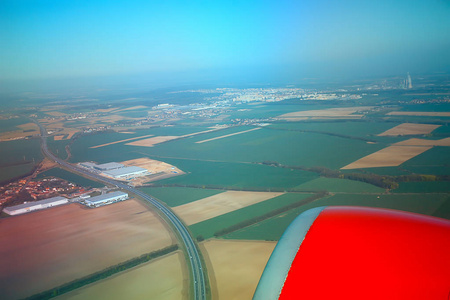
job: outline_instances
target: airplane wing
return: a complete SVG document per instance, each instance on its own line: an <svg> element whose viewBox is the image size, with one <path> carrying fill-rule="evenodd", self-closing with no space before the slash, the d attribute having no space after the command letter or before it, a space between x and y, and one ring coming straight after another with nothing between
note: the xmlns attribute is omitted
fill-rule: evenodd
<svg viewBox="0 0 450 300"><path fill-rule="evenodd" d="M287 229L274 250L267 264L252 300L293 299L409 299L450 299L450 220L386 209L355 207L334 207L330 206L311 209L298 216Z"/></svg>

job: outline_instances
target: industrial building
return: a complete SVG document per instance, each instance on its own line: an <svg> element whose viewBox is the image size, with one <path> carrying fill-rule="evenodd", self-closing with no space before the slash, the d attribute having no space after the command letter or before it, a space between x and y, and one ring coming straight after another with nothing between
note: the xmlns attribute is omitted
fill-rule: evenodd
<svg viewBox="0 0 450 300"><path fill-rule="evenodd" d="M113 162L109 162L111 163L106 163L98 165L95 165L94 168L100 171L105 171L117 169L125 167L124 166L124 165L119 163Z"/></svg>
<svg viewBox="0 0 450 300"><path fill-rule="evenodd" d="M116 162L112 162L101 164L97 164L93 162L83 162L79 164L79 165L86 168L95 170L100 171L105 171L122 168L125 167L124 165Z"/></svg>
<svg viewBox="0 0 450 300"><path fill-rule="evenodd" d="M115 191L110 193L93 197L89 198L84 201L87 206L93 207L97 207L110 204L121 201L127 200L128 198L128 194L119 191Z"/></svg>
<svg viewBox="0 0 450 300"><path fill-rule="evenodd" d="M112 177L116 179L131 179L140 176L144 176L150 174L147 169L146 169L139 167L133 166L129 166L131 167L125 167L111 170L105 171L102 173L110 177Z"/></svg>
<svg viewBox="0 0 450 300"><path fill-rule="evenodd" d="M4 208L3 211L8 214L11 215L18 215L29 212L33 211L47 208L64 204L68 203L68 199L64 197L58 196L59 197L55 197L42 200L38 201L25 203L18 205L13 206Z"/></svg>

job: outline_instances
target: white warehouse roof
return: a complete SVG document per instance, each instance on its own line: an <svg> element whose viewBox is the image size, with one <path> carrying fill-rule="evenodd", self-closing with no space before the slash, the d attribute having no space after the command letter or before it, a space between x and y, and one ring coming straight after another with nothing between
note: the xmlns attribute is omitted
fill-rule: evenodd
<svg viewBox="0 0 450 300"><path fill-rule="evenodd" d="M93 197L86 199L85 201L92 204L104 202L110 200L112 200L119 197L124 197L124 196L128 197L128 195L129 194L118 191L113 192L109 193L106 194Z"/></svg>
<svg viewBox="0 0 450 300"><path fill-rule="evenodd" d="M125 167L124 166L124 165L119 163L113 162L109 162L111 163L107 163L96 165L95 164L94 168L104 171L107 170L111 170L121 168Z"/></svg>
<svg viewBox="0 0 450 300"><path fill-rule="evenodd" d="M105 171L103 173L109 176L116 177L124 176L142 173L145 172L147 172L147 170L143 168L135 166L129 166L131 167L126 167L118 169L111 170Z"/></svg>
<svg viewBox="0 0 450 300"><path fill-rule="evenodd" d="M58 197L54 197L37 201L31 202L29 202L5 208L6 209L7 209L10 211L17 210L25 208L27 208L39 205L48 204L59 201L64 200L68 200L67 198L60 196L56 196Z"/></svg>

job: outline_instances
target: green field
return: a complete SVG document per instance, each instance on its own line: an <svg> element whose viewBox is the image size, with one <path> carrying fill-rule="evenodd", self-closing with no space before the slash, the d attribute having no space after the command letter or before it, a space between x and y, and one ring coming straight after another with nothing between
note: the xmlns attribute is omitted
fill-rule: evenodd
<svg viewBox="0 0 450 300"><path fill-rule="evenodd" d="M196 224L189 226L189 228L195 237L202 235L205 239L213 237L215 232L249 219L263 215L275 209L280 208L299 201L313 195L311 194L287 193L271 199L246 207L240 209Z"/></svg>
<svg viewBox="0 0 450 300"><path fill-rule="evenodd" d="M17 117L19 118L4 119L0 119L0 132L6 132L11 131L20 130L20 128L16 126L28 123L32 122L31 121L30 119L22 117Z"/></svg>
<svg viewBox="0 0 450 300"><path fill-rule="evenodd" d="M36 164L30 163L25 164L10 166L0 167L0 183L3 182L9 181L9 180L23 176L31 172Z"/></svg>
<svg viewBox="0 0 450 300"><path fill-rule="evenodd" d="M65 149L66 145L70 144L70 140L56 140L56 141L52 138L47 138L47 144L50 151L57 156L62 159L67 159L67 153Z"/></svg>
<svg viewBox="0 0 450 300"><path fill-rule="evenodd" d="M333 122L327 121L314 121L304 122L280 123L271 125L270 128L281 130L300 130L313 131L338 134L356 137L359 137L371 139L376 139L376 135L385 131L398 125L400 123L383 123L359 121L338 120Z"/></svg>
<svg viewBox="0 0 450 300"><path fill-rule="evenodd" d="M57 177L68 181L78 185L78 186L89 187L97 188L105 186L105 185L100 183L83 177L60 168L54 168L41 173L37 176L37 179L39 179L52 176L53 177Z"/></svg>
<svg viewBox="0 0 450 300"><path fill-rule="evenodd" d="M145 188L141 188L142 191L164 202L171 207L182 205L187 203L205 198L223 192L222 190L214 190L195 188L169 187L155 188L143 187Z"/></svg>
<svg viewBox="0 0 450 300"><path fill-rule="evenodd" d="M381 193L385 190L370 184L358 181L348 180L346 179L328 178L321 177L302 184L294 188L295 190L304 191L317 191L340 192L369 193Z"/></svg>
<svg viewBox="0 0 450 300"><path fill-rule="evenodd" d="M399 184L399 188L392 191L395 193L450 193L450 181L426 181L422 182L403 182Z"/></svg>
<svg viewBox="0 0 450 300"><path fill-rule="evenodd" d="M40 144L39 139L26 139L19 140L0 142L0 182L9 180L29 173L33 168L35 166L40 163L43 158L40 148Z"/></svg>
<svg viewBox="0 0 450 300"><path fill-rule="evenodd" d="M269 240L278 240L292 221L301 213L308 209L316 207L333 205L342 206L346 206L350 205L372 207L387 208L424 214L428 215L432 215L440 209L444 212L450 204L442 208L440 207L448 202L448 195L437 194L431 195L371 195L349 194L340 194L335 196L320 199L290 211L237 231L224 236L224 238L231 239Z"/></svg>
<svg viewBox="0 0 450 300"><path fill-rule="evenodd" d="M164 159L164 161L177 166L182 170L190 173L183 175L158 181L157 184L206 187L215 188L222 188L245 189L265 191L275 190L280 191L298 186L300 184L309 181L318 177L315 173L298 170L293 170L282 168L278 168L262 165L255 164L233 163L187 160L170 159Z"/></svg>

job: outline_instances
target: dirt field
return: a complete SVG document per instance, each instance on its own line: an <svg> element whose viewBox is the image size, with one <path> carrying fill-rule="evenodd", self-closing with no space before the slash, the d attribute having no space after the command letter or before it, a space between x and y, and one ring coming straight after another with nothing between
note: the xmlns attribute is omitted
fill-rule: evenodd
<svg viewBox="0 0 450 300"><path fill-rule="evenodd" d="M132 110L136 110L140 109L140 110L149 108L146 106L139 105L141 106L135 106L131 107L118 110L115 112L125 111Z"/></svg>
<svg viewBox="0 0 450 300"><path fill-rule="evenodd" d="M187 299L187 275L184 269L184 258L179 250L177 253L171 254L156 260L116 275L112 277L73 291L56 298L57 300L70 299L76 300L95 299L124 300L122 299L143 300L153 299L164 300Z"/></svg>
<svg viewBox="0 0 450 300"><path fill-rule="evenodd" d="M201 245L210 275L213 300L222 299L233 300L252 299L255 290L267 262L277 242L251 241L213 240L209 240Z"/></svg>
<svg viewBox="0 0 450 300"><path fill-rule="evenodd" d="M395 144L393 145L400 146L450 146L450 138L446 138L438 140L429 140L413 138L413 139L406 140Z"/></svg>
<svg viewBox="0 0 450 300"><path fill-rule="evenodd" d="M89 148L97 148L106 146L123 142L135 140L144 138L149 137L154 135L144 135L144 136L129 138L130 139L125 139L113 142L103 144L91 147Z"/></svg>
<svg viewBox="0 0 450 300"><path fill-rule="evenodd" d="M105 113L113 111L119 109L118 107L112 107L114 108L103 109L99 109L95 110L98 112L102 112Z"/></svg>
<svg viewBox="0 0 450 300"><path fill-rule="evenodd" d="M379 136L388 136L409 135L422 135L430 133L437 128L441 126L442 125L421 124L407 123L403 123L388 130L378 135Z"/></svg>
<svg viewBox="0 0 450 300"><path fill-rule="evenodd" d="M386 115L390 115L409 116L429 116L434 117L432 116L439 117L450 117L450 112L412 112L396 111L392 111L394 112L390 112Z"/></svg>
<svg viewBox="0 0 450 300"><path fill-rule="evenodd" d="M141 185L146 182L150 182L164 178L168 178L184 174L186 173L172 165L159 161L147 158L141 158L137 159L120 162L127 166L135 166L143 168L148 170L153 175L138 177L132 180L131 183L136 186Z"/></svg>
<svg viewBox="0 0 450 300"><path fill-rule="evenodd" d="M180 136L158 136L150 138L141 140L140 140L129 143L128 143L125 145L137 146L152 147L157 144L167 141L175 139L180 138Z"/></svg>
<svg viewBox="0 0 450 300"><path fill-rule="evenodd" d="M173 244L172 236L157 216L141 203L134 200L126 201L93 209L89 209L77 204L70 204L36 212L0 220L0 289L2 293L2 299L13 299L22 298L62 284L132 258Z"/></svg>
<svg viewBox="0 0 450 300"><path fill-rule="evenodd" d="M410 159L432 148L433 147L419 146L391 146L380 150L374 153L364 157L348 165L341 168L342 169L354 169L365 168L382 167L397 166Z"/></svg>
<svg viewBox="0 0 450 300"><path fill-rule="evenodd" d="M174 212L184 220L187 225L191 225L241 208L270 199L283 194L284 193L262 192L252 192L230 191L218 194L202 199L173 208Z"/></svg>
<svg viewBox="0 0 450 300"><path fill-rule="evenodd" d="M345 108L335 108L320 110L314 110L294 112L285 114L278 116L278 118L289 121L290 120L303 120L307 117L308 118L316 118L314 119L326 118L324 119L331 118L335 119L338 118L361 118L364 114L353 114L359 111L365 111L370 110L374 107L347 107Z"/></svg>
<svg viewBox="0 0 450 300"><path fill-rule="evenodd" d="M200 141L196 142L197 143L203 143L211 141L228 137L232 136L249 132L261 129L261 127L257 127L252 129L239 132L234 133L221 136L213 138Z"/></svg>
<svg viewBox="0 0 450 300"><path fill-rule="evenodd" d="M46 112L47 115L59 117L60 116L64 116L67 114L63 113L62 113L58 111L49 111L51 112Z"/></svg>

